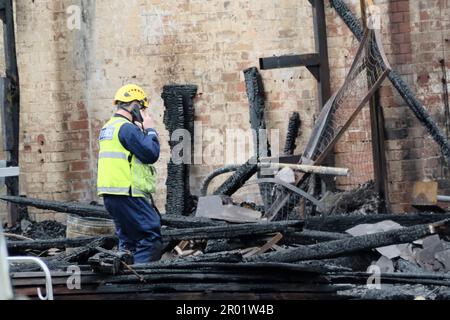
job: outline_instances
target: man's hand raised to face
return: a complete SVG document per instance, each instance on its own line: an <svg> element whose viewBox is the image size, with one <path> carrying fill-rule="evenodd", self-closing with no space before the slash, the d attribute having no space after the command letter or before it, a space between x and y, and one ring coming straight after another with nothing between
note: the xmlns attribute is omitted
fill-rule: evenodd
<svg viewBox="0 0 450 320"><path fill-rule="evenodd" d="M154 123L153 119L146 110L141 110L141 114L143 119L143 129L146 130L152 128L154 128Z"/></svg>

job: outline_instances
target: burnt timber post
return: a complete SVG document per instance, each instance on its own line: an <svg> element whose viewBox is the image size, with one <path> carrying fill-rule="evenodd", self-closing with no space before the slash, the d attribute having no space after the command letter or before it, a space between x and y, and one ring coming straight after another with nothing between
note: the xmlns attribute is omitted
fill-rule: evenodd
<svg viewBox="0 0 450 320"><path fill-rule="evenodd" d="M3 148L7 156L7 167L17 167L19 164L19 123L20 107L19 78L16 53L13 6L13 0L0 0L0 18L3 23L4 51L5 59L6 73L5 77L0 78L0 104L2 111L2 118ZM19 176L7 177L5 180L8 195L15 196L19 196ZM8 224L12 226L16 224L19 218L17 205L8 204Z"/></svg>

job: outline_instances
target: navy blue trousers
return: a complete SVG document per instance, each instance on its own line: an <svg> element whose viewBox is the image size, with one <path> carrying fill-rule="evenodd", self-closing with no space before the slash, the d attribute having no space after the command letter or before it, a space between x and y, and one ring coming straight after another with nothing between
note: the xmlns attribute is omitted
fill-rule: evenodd
<svg viewBox="0 0 450 320"><path fill-rule="evenodd" d="M127 250L132 252L134 257L134 263L146 263L160 259L161 255L162 246L160 229L161 227L160 217L154 208L147 199L128 196L104 195L104 201L105 207L113 219L116 227L116 231L119 238L119 249L124 251Z"/></svg>

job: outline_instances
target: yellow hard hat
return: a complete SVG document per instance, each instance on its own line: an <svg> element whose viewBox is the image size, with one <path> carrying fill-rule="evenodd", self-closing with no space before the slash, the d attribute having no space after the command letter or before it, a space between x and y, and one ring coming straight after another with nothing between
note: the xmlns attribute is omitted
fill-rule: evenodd
<svg viewBox="0 0 450 320"><path fill-rule="evenodd" d="M124 102L126 103L134 101L138 101L142 106L146 108L149 106L148 99L143 89L140 87L134 84L127 84L119 89L116 93L114 99L114 104L116 105L120 102Z"/></svg>

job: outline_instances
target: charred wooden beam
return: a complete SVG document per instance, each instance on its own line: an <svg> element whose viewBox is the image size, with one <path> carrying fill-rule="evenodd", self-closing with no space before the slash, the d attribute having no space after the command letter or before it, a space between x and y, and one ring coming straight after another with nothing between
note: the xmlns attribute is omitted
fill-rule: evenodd
<svg viewBox="0 0 450 320"><path fill-rule="evenodd" d="M235 263L242 262L242 256L238 250L234 250L236 251L220 252L214 253L188 257L177 260L167 260L155 262L148 264L140 265L136 265L135 269L138 270L145 269L150 266L160 268L164 267L173 268L179 268L186 264L193 264L197 265L199 263Z"/></svg>
<svg viewBox="0 0 450 320"><path fill-rule="evenodd" d="M428 213L411 213L407 214L393 214L357 215L347 216L349 215L340 215L324 217L310 217L305 220L305 229L338 232L342 232L358 224L377 223L386 220L391 220L405 226L410 226L420 224L430 223L446 219L450 219L450 213L441 214L436 213L432 214ZM31 206L41 209L74 214L86 217L93 217L110 218L109 214L103 206L95 205L91 205L75 202L67 202L44 200L30 198L10 196L0 196L0 200L2 200L22 205ZM201 218L178 216L171 216L162 214L162 224L174 228L190 228L212 226L227 225L227 223L222 221L217 221L205 218Z"/></svg>
<svg viewBox="0 0 450 320"><path fill-rule="evenodd" d="M168 131L171 138L169 144L171 152L177 153L175 149L182 141L183 145L183 150L178 150L177 154L180 158L180 162L171 160L168 164L168 173L166 182L167 188L166 214L186 215L190 214L194 208L193 198L190 192L189 176L190 168L190 164L193 163L194 127L194 98L197 92L197 86L191 85L165 85L161 97L163 98L165 107L164 118L164 123ZM181 131L189 131L189 137Z"/></svg>
<svg viewBox="0 0 450 320"><path fill-rule="evenodd" d="M450 225L450 219L430 224L420 225L391 231L372 234L354 237L347 239L339 240L307 246L302 246L297 248L289 249L279 252L270 253L244 259L247 261L264 261L287 262L292 262L319 259L333 258L358 252L365 250L373 249L395 244L409 243L427 236L441 232L441 230L448 231L447 229Z"/></svg>
<svg viewBox="0 0 450 320"><path fill-rule="evenodd" d="M248 96L250 116L250 122L253 133L254 148L255 150L254 154L259 163L260 157L270 157L271 155L270 145L267 134L265 116L265 92L261 74L255 66L247 69L243 71L245 80L247 96ZM270 196L270 184L260 184L259 186L261 197L263 200L265 206L267 207L271 201ZM259 170L257 174L259 178L263 176L262 172Z"/></svg>
<svg viewBox="0 0 450 320"><path fill-rule="evenodd" d="M226 239L219 239L213 240L215 239L207 241L206 247L204 251L206 253L211 253L223 251L230 251L236 249L237 249L242 245L232 243L230 240Z"/></svg>
<svg viewBox="0 0 450 320"><path fill-rule="evenodd" d="M230 225L207 227L166 230L162 230L163 242L186 240L211 239L228 239L267 234L279 232L284 232L292 228L300 229L304 223L300 221L280 221L282 222L262 223L254 223ZM65 248L87 246L91 246L92 243L99 240L113 244L117 244L117 238L112 236L111 237L93 238L62 239L52 240L28 241L12 241L8 242L8 249L14 252L30 249L35 250L46 250L52 248Z"/></svg>
<svg viewBox="0 0 450 320"><path fill-rule="evenodd" d="M76 248L73 252L65 253L56 256L52 258L47 260L47 264L50 269L56 268L62 264L71 263L76 263L87 260L92 255L97 252L97 247L102 247L109 250L113 248L117 243L116 239L112 239L109 237L102 237L92 241L85 246Z"/></svg>
<svg viewBox="0 0 450 320"><path fill-rule="evenodd" d="M248 96L250 115L250 122L252 130L254 130L254 145L255 151L254 153L257 159L270 156L270 145L267 139L267 135L260 136L260 130L266 130L265 113L265 93L261 75L256 67L245 69L244 74L247 96Z"/></svg>
<svg viewBox="0 0 450 320"><path fill-rule="evenodd" d="M39 199L22 197L12 196L0 196L0 199L8 202L20 205L31 206L39 209L50 210L58 212L69 213L78 215L84 217L89 217L110 218L109 214L103 206L91 205L75 202L66 202L47 200L43 200Z"/></svg>
<svg viewBox="0 0 450 320"><path fill-rule="evenodd" d="M42 251L47 250L51 248L56 248L61 249L81 247L87 245L95 240L99 239L99 237L83 237L81 238L68 238L45 240L21 241L8 241L7 244L8 251L11 253L22 252L26 250L33 250ZM107 237L107 241L113 241L117 244L117 238L113 236Z"/></svg>
<svg viewBox="0 0 450 320"><path fill-rule="evenodd" d="M450 287L450 276L443 274L433 274L421 273L417 274L399 273L381 273L380 276L380 282L384 284L417 284L439 286L445 286ZM367 273L363 272L345 272L341 273L332 274L328 275L330 279L332 279L333 283L354 283L367 284L367 278L374 274Z"/></svg>
<svg viewBox="0 0 450 320"><path fill-rule="evenodd" d="M117 239L109 237L100 237L102 238L97 238L82 247L78 247L71 252L65 252L60 254L53 257L49 257L43 258L49 269L54 270L63 269L72 264L77 263L84 262L97 251L96 248L98 247L102 247L109 250L113 248L117 243ZM38 266L34 266L19 264L16 266L12 266L11 270L17 272L34 271L42 269Z"/></svg>
<svg viewBox="0 0 450 320"><path fill-rule="evenodd" d="M300 232L295 231L291 231L286 232L284 237L285 239L285 243L292 244L312 244L320 242L324 242L345 239L352 237L348 234L331 232L311 230L304 230Z"/></svg>
<svg viewBox="0 0 450 320"><path fill-rule="evenodd" d="M0 196L0 200L2 200L21 205L30 206L41 209L73 214L84 217L88 217L111 218L111 217L104 207L99 205L92 205L75 202L66 202L46 200L12 196ZM179 216L171 216L163 214L161 218L163 226L164 225L175 228L185 228L205 226L223 225L227 223L221 221L216 221L204 218L200 218Z"/></svg>
<svg viewBox="0 0 450 320"><path fill-rule="evenodd" d="M226 221L221 221L204 218L191 217L179 216L170 216L166 214L161 216L161 224L173 228L180 228L178 229L189 228L203 227L214 226L227 225Z"/></svg>
<svg viewBox="0 0 450 320"><path fill-rule="evenodd" d="M281 222L261 223L251 223L231 225L186 229L168 230L162 230L163 238L168 241L179 240L213 239L224 239L239 238L245 236L251 236L281 232L284 232L290 228L302 229L303 221L279 221Z"/></svg>
<svg viewBox="0 0 450 320"><path fill-rule="evenodd" d="M284 293L302 293L307 298L310 294L327 293L329 296L335 294L339 291L351 287L347 285L323 285L283 282L263 283L265 282L252 283L232 282L227 283L209 282L184 281L170 282L162 282L148 284L140 283L124 283L118 284L106 283L90 286L86 286L79 292L72 292L77 290L70 290L63 286L54 289L56 297L60 294L65 298L70 298L70 295L78 295L82 298L87 295L95 295L94 299L108 299L113 295L119 295L124 299L134 299L138 294L148 293L147 298L152 298L155 294L170 293L169 297L173 297L181 293L185 293L184 299L190 298L192 293L203 292L203 298L211 296L215 293L227 293L232 292L233 296L240 293ZM34 287L27 291L23 290L17 292L27 295L36 296L36 288Z"/></svg>
<svg viewBox="0 0 450 320"><path fill-rule="evenodd" d="M305 229L314 230L338 232L343 232L359 224L372 224L387 220L391 220L404 226L411 226L416 225L436 222L441 220L450 219L450 213L441 214L419 213L412 213L408 214L382 214L364 215L340 215L324 217L310 217L305 220Z"/></svg>

